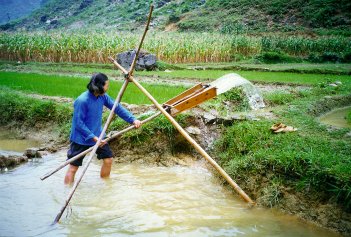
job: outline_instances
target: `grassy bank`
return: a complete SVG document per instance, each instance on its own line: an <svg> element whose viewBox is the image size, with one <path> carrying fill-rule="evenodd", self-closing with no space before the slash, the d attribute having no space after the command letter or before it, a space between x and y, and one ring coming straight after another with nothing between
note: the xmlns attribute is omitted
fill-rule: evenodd
<svg viewBox="0 0 351 237"><path fill-rule="evenodd" d="M35 128L39 129L45 127L50 126L54 129L58 130L61 139L65 141L68 135L70 127L70 122L72 115L73 109L71 105L61 103L59 104L54 102L31 98L21 93L16 92L0 85L1 92L0 93L0 125L11 125Z"/></svg>
<svg viewBox="0 0 351 237"><path fill-rule="evenodd" d="M0 86L0 126L8 125L19 126L34 128L39 130L42 128L50 127L58 132L60 141L64 142L68 141L71 127L71 121L73 112L73 108L72 104L66 103L59 103L51 101L32 98L23 93L17 92L2 86ZM133 130L122 137L128 142L125 143L141 144L146 142L157 134L162 134L168 141L173 150L174 143L170 141L174 141L176 130L163 116L160 116L143 126L137 130ZM129 126L125 121L117 117L110 125L108 131L117 131ZM175 118L184 127L187 115L180 115ZM103 123L105 123L108 117L109 111L105 111L103 115ZM147 115L142 115L137 118L141 120L147 118Z"/></svg>
<svg viewBox="0 0 351 237"><path fill-rule="evenodd" d="M316 120L319 111L325 111L324 106L340 106L351 105L351 98L349 94L351 90L350 82L342 89L333 88L322 85L314 86L312 90L298 92L286 91L271 94L265 98L272 105L280 105L273 110L278 118L272 120L264 119L260 121L249 121L241 122L225 128L225 132L216 145L216 152L221 163L232 177L243 185L249 187L250 179L257 176L257 183L248 188L261 203L268 206L278 206L284 198L284 192L300 192L318 202L324 203L329 201L338 203L343 208L351 212L351 137L346 135L350 129L330 129ZM295 132L289 133L275 134L270 131L270 127L276 122L281 122L299 129ZM336 95L343 99L338 99L336 104L329 103L325 96L333 96Z"/></svg>

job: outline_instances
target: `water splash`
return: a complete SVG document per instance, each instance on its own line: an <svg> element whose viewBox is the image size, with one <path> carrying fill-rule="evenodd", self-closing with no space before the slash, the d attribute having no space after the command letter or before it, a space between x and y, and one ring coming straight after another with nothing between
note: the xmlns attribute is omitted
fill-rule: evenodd
<svg viewBox="0 0 351 237"><path fill-rule="evenodd" d="M217 88L217 94L221 94L226 92L235 87L242 87L245 94L248 100L251 109L253 110L257 110L265 107L265 105L263 99L260 92L251 82L237 74L233 73L228 74L222 77L211 83L209 84Z"/></svg>

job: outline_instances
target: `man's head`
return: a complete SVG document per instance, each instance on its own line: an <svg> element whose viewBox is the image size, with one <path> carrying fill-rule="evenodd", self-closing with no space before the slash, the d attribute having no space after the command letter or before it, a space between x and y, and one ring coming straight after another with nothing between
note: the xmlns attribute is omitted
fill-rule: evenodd
<svg viewBox="0 0 351 237"><path fill-rule="evenodd" d="M87 86L87 89L93 94L97 96L99 95L103 95L108 89L109 83L108 78L105 74L101 73L97 73L92 76L90 81Z"/></svg>

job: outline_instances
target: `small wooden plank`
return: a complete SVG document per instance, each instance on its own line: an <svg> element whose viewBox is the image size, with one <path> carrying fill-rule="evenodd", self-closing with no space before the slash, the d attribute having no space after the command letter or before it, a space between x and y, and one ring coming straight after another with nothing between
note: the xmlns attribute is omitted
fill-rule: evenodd
<svg viewBox="0 0 351 237"><path fill-rule="evenodd" d="M169 106L173 105L178 102L182 100L183 98L192 94L197 91L202 89L204 84L200 83L182 93L173 98L163 104L165 105L169 105Z"/></svg>
<svg viewBox="0 0 351 237"><path fill-rule="evenodd" d="M191 97L176 105L171 108L171 114L172 116L177 114L185 110L191 109L192 108L210 99L215 97L217 95L215 87L211 87L209 88L208 88L199 93L198 93Z"/></svg>

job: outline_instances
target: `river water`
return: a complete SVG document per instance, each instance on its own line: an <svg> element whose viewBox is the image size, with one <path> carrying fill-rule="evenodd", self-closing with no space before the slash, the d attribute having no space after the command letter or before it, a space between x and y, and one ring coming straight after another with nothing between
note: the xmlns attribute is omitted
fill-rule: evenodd
<svg viewBox="0 0 351 237"><path fill-rule="evenodd" d="M11 151L19 152L23 152L26 148L35 147L39 146L40 142L36 140L30 139L16 139L17 135L13 133L9 133L7 130L0 128L0 150Z"/></svg>
<svg viewBox="0 0 351 237"><path fill-rule="evenodd" d="M100 161L94 159L72 199L69 207L62 217L60 223L53 226L50 225L62 206L70 188L62 184L66 168L43 181L38 178L65 160L65 150L39 159L35 159L14 169L0 172L0 236L141 236L280 236L289 237L304 236L313 237L340 236L326 230L298 220L296 217L282 214L277 210L258 208L247 208L246 204L229 190L220 185L217 180L201 161L188 167L175 166L171 167L161 167L136 164L114 164L110 178L106 180L99 179ZM5 147L2 139L0 143Z"/></svg>

